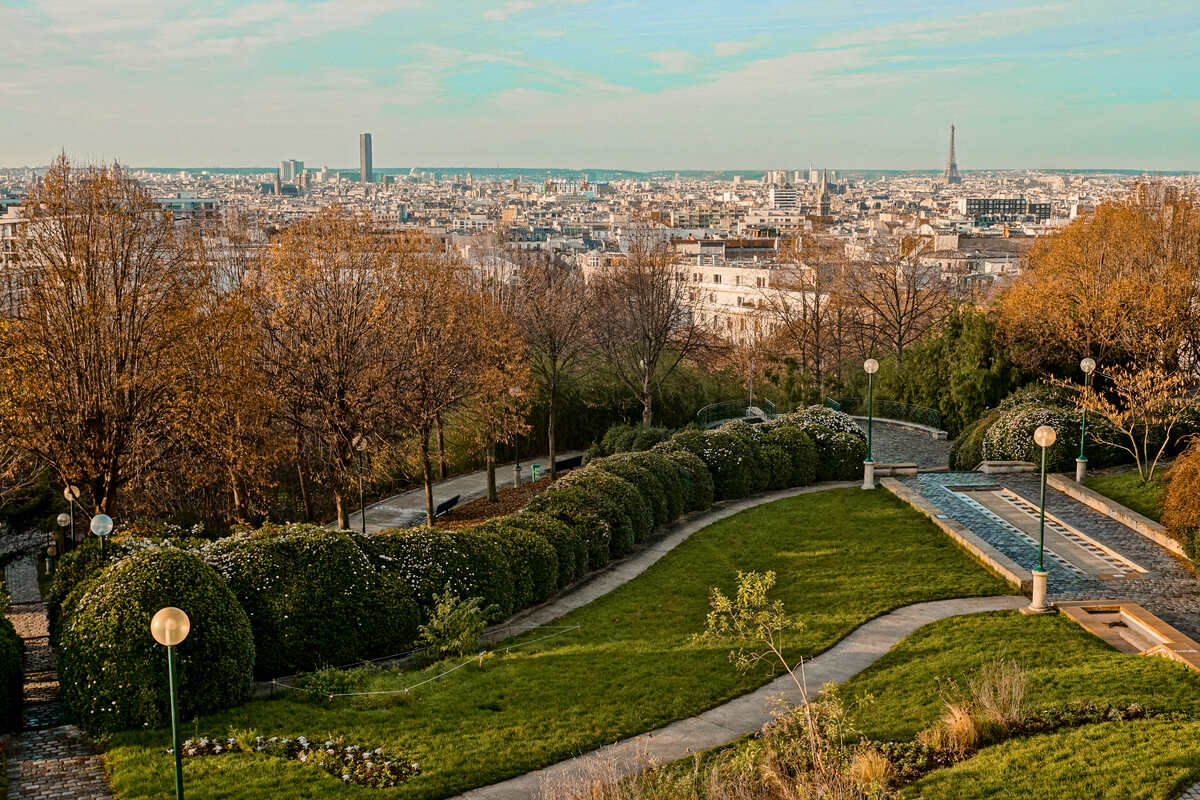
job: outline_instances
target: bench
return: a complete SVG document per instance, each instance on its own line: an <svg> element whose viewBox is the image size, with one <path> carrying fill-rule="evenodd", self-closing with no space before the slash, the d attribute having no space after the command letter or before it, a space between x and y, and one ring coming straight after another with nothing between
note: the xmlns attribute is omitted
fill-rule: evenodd
<svg viewBox="0 0 1200 800"><path fill-rule="evenodd" d="M449 512L452 508L456 506L460 498L460 495L455 495L450 498L442 502L435 507L434 517L438 518Z"/></svg>
<svg viewBox="0 0 1200 800"><path fill-rule="evenodd" d="M582 465L583 455L578 455L572 457L559 460L555 462L556 471L559 472L567 471L578 468Z"/></svg>

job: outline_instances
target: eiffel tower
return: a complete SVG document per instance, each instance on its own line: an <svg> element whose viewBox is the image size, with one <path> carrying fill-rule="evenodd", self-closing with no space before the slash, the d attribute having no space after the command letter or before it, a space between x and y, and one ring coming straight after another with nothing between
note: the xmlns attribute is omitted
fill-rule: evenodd
<svg viewBox="0 0 1200 800"><path fill-rule="evenodd" d="M945 185L960 184L962 179L959 173L955 158L955 125L950 125L949 157L943 174L942 181Z"/></svg>

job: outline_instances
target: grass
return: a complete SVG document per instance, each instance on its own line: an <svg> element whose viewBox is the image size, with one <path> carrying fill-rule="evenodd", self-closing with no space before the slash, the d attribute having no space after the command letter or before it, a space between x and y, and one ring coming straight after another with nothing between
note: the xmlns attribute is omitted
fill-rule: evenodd
<svg viewBox="0 0 1200 800"><path fill-rule="evenodd" d="M421 763L423 773L399 789L378 790L346 785L307 766L245 754L190 760L184 766L190 793L204 798L439 798L507 778L697 713L751 690L769 679L769 672L739 675L727 661L729 647L694 643L691 636L703 629L710 586L731 590L738 570L775 570L779 576L774 594L807 623L789 645L792 655L814 655L828 648L864 622L897 607L926 600L1010 592L1006 584L979 567L924 518L887 493L846 489L803 495L742 512L698 532L634 580L559 621L582 626L579 632L506 655L497 647L497 655L406 695L318 704L297 699L259 701L184 725L187 735L225 735L233 728L266 735L344 736L348 742L395 750ZM114 787L122 800L162 797L172 778L165 731L130 732L114 737L107 755ZM363 689L395 689L420 681L427 673L409 670L378 673Z"/></svg>
<svg viewBox="0 0 1200 800"><path fill-rule="evenodd" d="M1146 720L1120 723L1104 723L1006 742L985 750L965 762L934 773L904 789L900 797L928 800L970 800L974 798L1019 798L1023 800L1061 800L1068 797L1092 800L1170 800L1200 777L1200 751L1194 746L1200 735L1200 722L1178 723Z"/></svg>
<svg viewBox="0 0 1200 800"><path fill-rule="evenodd" d="M875 700L857 714L856 723L869 737L879 740L907 740L937 719L942 709L940 691L946 678L964 685L966 677L981 664L1006 656L1024 665L1029 677L1026 699L1029 708L1080 700L1122 705L1137 702L1149 708L1200 713L1200 675L1181 664L1164 659L1120 653L1063 616L1025 616L1015 612L996 612L950 618L922 627L893 648L887 655L843 685L847 701L870 694Z"/></svg>
<svg viewBox="0 0 1200 800"><path fill-rule="evenodd" d="M1150 481L1143 483L1137 470L1132 470L1086 478L1084 482L1085 486L1155 521L1160 521L1162 499L1166 484L1160 473Z"/></svg>

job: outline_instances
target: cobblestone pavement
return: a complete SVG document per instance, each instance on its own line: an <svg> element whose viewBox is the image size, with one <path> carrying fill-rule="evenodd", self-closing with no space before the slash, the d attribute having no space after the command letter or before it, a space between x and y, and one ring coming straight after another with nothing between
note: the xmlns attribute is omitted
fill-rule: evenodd
<svg viewBox="0 0 1200 800"><path fill-rule="evenodd" d="M9 567L5 577L10 587L19 587L20 594L14 591L14 602L19 595L25 601L13 603L8 616L25 645L25 697L22 732L6 744L7 756L8 800L110 800L113 796L107 782L102 758L77 727L65 724L61 705L57 699L58 681L53 651L49 644L46 610L37 588L35 562L31 559L22 559ZM32 581L32 600L28 590Z"/></svg>
<svg viewBox="0 0 1200 800"><path fill-rule="evenodd" d="M1135 578L1102 581L1069 568L1050 553L1046 554L1049 596L1054 600L1124 600L1138 603L1167 622L1194 638L1200 638L1200 580L1169 552L1129 528L1053 489L1047 487L1047 512L1128 558L1147 570L1146 574ZM972 473L922 474L906 481L946 513L1019 564L1032 567L1036 560L1036 546L1014 532L1012 528L977 505L963 500L946 488L957 485L992 485L1007 488L1035 504L1039 502L1039 475L1033 474L987 475Z"/></svg>
<svg viewBox="0 0 1200 800"><path fill-rule="evenodd" d="M897 463L914 462L922 469L947 468L949 461L949 442L945 440L935 440L929 433L874 420L872 424L872 453L875 461L881 463ZM865 419L856 420L865 433L867 424Z"/></svg>

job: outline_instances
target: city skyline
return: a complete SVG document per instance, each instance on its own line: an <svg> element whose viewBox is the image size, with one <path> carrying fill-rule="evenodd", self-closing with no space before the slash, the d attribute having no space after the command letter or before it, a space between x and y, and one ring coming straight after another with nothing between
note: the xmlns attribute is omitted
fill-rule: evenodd
<svg viewBox="0 0 1200 800"><path fill-rule="evenodd" d="M1190 37L1200 31L1200 15L1159 1L1131 9L1107 2L1088 4L893 3L850 9L815 2L782 8L756 3L734 12L718 3L641 5L600 0L515 0L465 3L452 18L423 0L289 2L264 0L204 10L183 3L97 1L85 13L69 0L1 0L0 104L10 110L0 132L0 165L43 165L61 149L82 160L153 166L277 164L285 156L348 170L356 161L357 131L373 131L376 164L451 164L644 170L745 169L832 163L860 169L937 169L944 163L946 126L958 125L960 169L1044 168L1182 170L1200 168L1193 143L1200 132L1200 91L1185 78L1200 68Z"/></svg>

